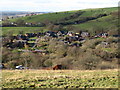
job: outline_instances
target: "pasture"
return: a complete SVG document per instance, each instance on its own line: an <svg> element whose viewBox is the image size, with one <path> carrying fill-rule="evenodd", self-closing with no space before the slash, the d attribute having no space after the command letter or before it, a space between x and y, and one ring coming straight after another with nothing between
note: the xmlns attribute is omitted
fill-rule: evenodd
<svg viewBox="0 0 120 90"><path fill-rule="evenodd" d="M16 35L20 33L21 32L25 34L26 33L35 33L39 32L43 30L43 27L2 27L2 35L6 35L10 33L13 33L11 34Z"/></svg>
<svg viewBox="0 0 120 90"><path fill-rule="evenodd" d="M112 70L2 70L2 88L118 88L118 70L116 69Z"/></svg>

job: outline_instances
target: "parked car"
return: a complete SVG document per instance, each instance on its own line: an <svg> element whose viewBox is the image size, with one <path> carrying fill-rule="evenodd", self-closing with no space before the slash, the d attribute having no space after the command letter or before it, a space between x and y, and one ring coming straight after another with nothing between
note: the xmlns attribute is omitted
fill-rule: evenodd
<svg viewBox="0 0 120 90"><path fill-rule="evenodd" d="M0 63L0 69L3 69L4 67L4 65Z"/></svg>
<svg viewBox="0 0 120 90"><path fill-rule="evenodd" d="M21 65L18 66L16 66L16 69L24 69L26 68Z"/></svg>

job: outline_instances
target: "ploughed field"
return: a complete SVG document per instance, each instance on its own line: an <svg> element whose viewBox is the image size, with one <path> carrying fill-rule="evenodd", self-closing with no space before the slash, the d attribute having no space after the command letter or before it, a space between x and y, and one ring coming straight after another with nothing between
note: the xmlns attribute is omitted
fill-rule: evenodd
<svg viewBox="0 0 120 90"><path fill-rule="evenodd" d="M2 70L2 88L118 88L118 70L116 69L112 70Z"/></svg>

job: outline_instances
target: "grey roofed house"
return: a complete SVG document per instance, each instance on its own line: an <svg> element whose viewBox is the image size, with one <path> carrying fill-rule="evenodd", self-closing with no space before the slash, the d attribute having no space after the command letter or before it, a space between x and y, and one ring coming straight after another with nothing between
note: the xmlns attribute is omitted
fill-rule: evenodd
<svg viewBox="0 0 120 90"><path fill-rule="evenodd" d="M60 30L57 34L58 36L62 36L63 34Z"/></svg>
<svg viewBox="0 0 120 90"><path fill-rule="evenodd" d="M82 32L81 35L83 37L88 37L89 35L89 33L87 32Z"/></svg>
<svg viewBox="0 0 120 90"><path fill-rule="evenodd" d="M58 31L57 34L58 36L62 36L68 34L64 31Z"/></svg>
<svg viewBox="0 0 120 90"><path fill-rule="evenodd" d="M45 36L52 37L57 37L56 33L51 31L47 31Z"/></svg>

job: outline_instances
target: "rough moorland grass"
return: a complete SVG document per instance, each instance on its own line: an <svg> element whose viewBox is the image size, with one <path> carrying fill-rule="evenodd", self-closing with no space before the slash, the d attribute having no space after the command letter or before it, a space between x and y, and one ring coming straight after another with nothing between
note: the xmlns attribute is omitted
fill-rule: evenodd
<svg viewBox="0 0 120 90"><path fill-rule="evenodd" d="M84 70L54 70L56 71L50 70L2 70L2 78L3 82L2 84L2 88L118 88L118 70L116 69L112 70Z"/></svg>

